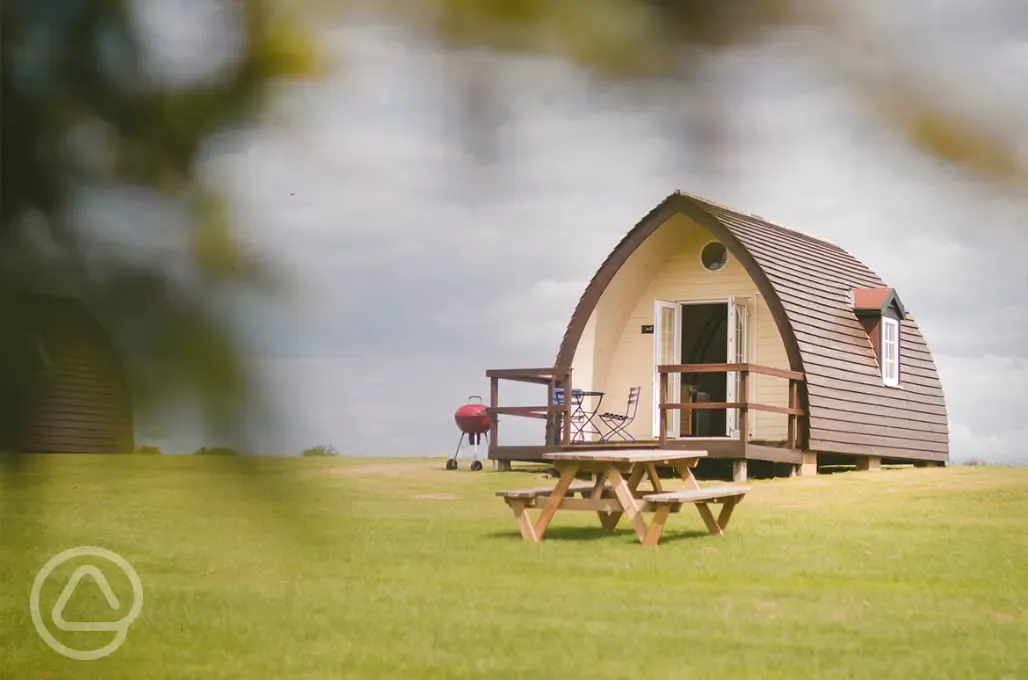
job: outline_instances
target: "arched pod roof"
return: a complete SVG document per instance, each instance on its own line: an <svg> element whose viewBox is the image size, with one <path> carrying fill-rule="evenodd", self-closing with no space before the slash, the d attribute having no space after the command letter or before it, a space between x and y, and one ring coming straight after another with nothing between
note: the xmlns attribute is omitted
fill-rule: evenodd
<svg viewBox="0 0 1028 680"><path fill-rule="evenodd" d="M943 461L948 459L948 431L944 395L932 355L914 319L908 314L901 323L901 387L884 386L878 361L866 330L853 311L853 289L886 287L874 272L840 247L693 196L675 192L659 204L621 240L597 271L580 299L567 328L555 363L558 368L570 367L587 322L609 282L637 248L667 220L680 213L712 233L744 267L765 300L781 334L792 370L806 373L807 438L809 450Z"/></svg>

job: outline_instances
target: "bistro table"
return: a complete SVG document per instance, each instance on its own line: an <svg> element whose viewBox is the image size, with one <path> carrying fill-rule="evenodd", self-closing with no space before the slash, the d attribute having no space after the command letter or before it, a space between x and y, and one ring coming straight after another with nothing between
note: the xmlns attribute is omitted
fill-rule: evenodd
<svg viewBox="0 0 1028 680"><path fill-rule="evenodd" d="M574 428L573 440L579 442L585 442L585 435L604 435L593 419L599 411L605 392L596 390L575 390L577 397L576 410L571 414ZM591 405L591 410L585 408L585 401L592 398L596 398L596 402Z"/></svg>
<svg viewBox="0 0 1028 680"><path fill-rule="evenodd" d="M623 516L627 516L642 545L657 545L669 512L678 512L684 504L694 503L711 534L723 535L734 508L748 491L748 487L734 485L700 488L691 470L707 452L671 449L605 448L605 450L589 449L546 454L542 457L561 473L555 486L496 492L511 508L522 537L529 542L540 542L557 511L564 510L596 512L604 531L613 532ZM686 490L665 492L657 471L657 465L673 467L685 483ZM574 483L577 474L593 473L593 482ZM720 515L715 519L708 503L722 503ZM653 492L640 491L639 487L644 477L649 479ZM526 511L530 508L542 508L534 523ZM643 514L648 512L655 513L650 523Z"/></svg>

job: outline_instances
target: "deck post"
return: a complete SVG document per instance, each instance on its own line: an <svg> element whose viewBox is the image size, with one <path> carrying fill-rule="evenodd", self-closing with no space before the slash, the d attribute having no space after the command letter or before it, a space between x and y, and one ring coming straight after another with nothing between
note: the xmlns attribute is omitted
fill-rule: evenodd
<svg viewBox="0 0 1028 680"><path fill-rule="evenodd" d="M793 449L799 448L797 440L798 434L798 417L794 414L789 414L788 419L788 448ZM790 379L789 384L789 394L788 407L791 409L796 409L799 402L798 395L798 391L799 385L798 381Z"/></svg>
<svg viewBox="0 0 1028 680"><path fill-rule="evenodd" d="M571 445L571 431L572 427L571 418L573 406L572 389L572 369L568 368L564 376L564 408L562 442L563 447Z"/></svg>
<svg viewBox="0 0 1028 680"><path fill-rule="evenodd" d="M667 438L667 411L662 407L666 404L668 389L668 374L662 371L659 376L659 393L657 407L659 410L658 416L659 420L659 443L661 447L666 446Z"/></svg>
<svg viewBox="0 0 1028 680"><path fill-rule="evenodd" d="M547 412L546 417L545 432L545 436L544 440L547 445L552 445L556 443L557 439L557 424L558 418L557 414L551 412ZM555 390L558 386L557 376L553 375L547 385L548 390L546 404L548 409L554 405L554 396Z"/></svg>
<svg viewBox="0 0 1028 680"><path fill-rule="evenodd" d="M813 476L817 474L817 452L802 452L802 462L798 467L798 472L799 476Z"/></svg>
<svg viewBox="0 0 1028 680"><path fill-rule="evenodd" d="M747 459L738 459L733 461L732 465L733 469L733 482L743 482L747 481Z"/></svg>
<svg viewBox="0 0 1028 680"><path fill-rule="evenodd" d="M489 458L493 458L498 444L498 415L495 411L499 405L499 397L498 393L499 387L499 378L493 376L490 380L490 419L489 442L489 450L488 454Z"/></svg>
<svg viewBox="0 0 1028 680"><path fill-rule="evenodd" d="M857 458L856 465L857 470L866 471L881 470L881 458L877 456L862 456Z"/></svg>
<svg viewBox="0 0 1028 680"><path fill-rule="evenodd" d="M737 398L744 405L738 408L738 423L739 437L744 449L749 440L748 405L748 373L745 369L739 372L739 394Z"/></svg>

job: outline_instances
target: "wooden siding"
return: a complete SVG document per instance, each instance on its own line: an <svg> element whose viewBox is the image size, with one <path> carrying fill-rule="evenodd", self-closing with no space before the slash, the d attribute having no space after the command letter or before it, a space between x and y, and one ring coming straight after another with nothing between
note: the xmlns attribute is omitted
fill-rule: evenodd
<svg viewBox="0 0 1028 680"><path fill-rule="evenodd" d="M901 387L885 387L871 340L852 310L851 290L860 287L886 287L882 279L841 248L785 228L694 198L741 242L764 271L779 296L795 334L807 379L810 448L817 451L942 460L948 459L948 427L943 390L930 351L914 319L909 315L901 324Z"/></svg>
<svg viewBox="0 0 1028 680"><path fill-rule="evenodd" d="M680 238L675 229L659 230L636 249L628 260L620 267L594 308L578 346L573 365L573 385L580 388L606 389L609 372L614 363L614 356L625 330L629 318L653 277L668 259L668 253L676 248ZM625 396L608 395L603 406L610 406L616 398L627 399L627 390L625 386Z"/></svg>
<svg viewBox="0 0 1028 680"><path fill-rule="evenodd" d="M103 330L81 305L71 300L33 294L30 314L26 315L24 332L32 339L29 348L33 356L23 358L37 367L33 373L31 405L19 432L16 446L20 451L32 453L112 453L133 451L134 434L132 409L122 370L116 354Z"/></svg>
<svg viewBox="0 0 1028 680"><path fill-rule="evenodd" d="M788 370L790 366L782 337L763 296L758 293L754 314L755 339L750 362L758 365ZM755 373L749 377L751 401L757 403L788 407L789 397L789 382L780 378ZM764 411L750 411L750 425L751 440L773 442L786 441L788 437L788 416Z"/></svg>
<svg viewBox="0 0 1028 680"><path fill-rule="evenodd" d="M572 387L578 389L590 389L603 383L602 377L596 376L595 355L595 350L597 342L597 327L600 314L598 309L594 309L590 316L582 335L579 346L581 351L576 354L572 366Z"/></svg>
<svg viewBox="0 0 1028 680"><path fill-rule="evenodd" d="M576 367L572 383L578 387L594 387L606 391L602 406L605 411L623 412L629 388L637 384L642 388L636 421L627 429L635 438L646 439L652 437L654 335L641 333L641 325L655 323L653 311L655 300L684 301L724 301L730 296L748 299L756 318L750 329L750 357L761 356L759 363L775 367L789 368L783 342L765 303L759 298L756 286L743 267L732 256L719 272L708 272L701 267L699 253L712 238L702 227L683 215L676 215L663 224L625 262L598 301L575 354L574 367L593 365L593 380L587 385ZM751 387L750 398L759 394L763 403L785 407L788 402L787 381L761 375ZM766 440L786 440L787 418L778 414L756 412L752 438Z"/></svg>

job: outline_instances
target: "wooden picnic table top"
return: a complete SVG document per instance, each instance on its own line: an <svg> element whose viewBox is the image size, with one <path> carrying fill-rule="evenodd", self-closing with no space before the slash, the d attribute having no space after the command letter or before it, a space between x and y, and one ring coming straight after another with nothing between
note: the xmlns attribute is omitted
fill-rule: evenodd
<svg viewBox="0 0 1028 680"><path fill-rule="evenodd" d="M707 456L707 451L663 448L655 449L627 449L604 451L599 450L577 451L569 451L543 454L543 459L551 461L567 461L625 463L651 463L684 460L703 457Z"/></svg>

